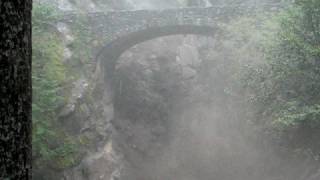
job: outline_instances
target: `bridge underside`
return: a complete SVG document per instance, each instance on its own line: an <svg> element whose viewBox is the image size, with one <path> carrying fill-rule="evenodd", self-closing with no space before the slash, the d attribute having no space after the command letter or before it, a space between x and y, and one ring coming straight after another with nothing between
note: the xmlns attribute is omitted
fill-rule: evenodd
<svg viewBox="0 0 320 180"><path fill-rule="evenodd" d="M152 39L164 36L174 35L183 34L181 35L187 34L191 34L207 36L213 36L222 31L218 27L210 26L185 25L184 25L178 25L174 26L170 26L158 27L150 28L129 34L123 37L119 38L108 44L103 47L100 51L97 57L99 61L105 70L108 77L112 76L116 63L118 59L125 51L129 49L135 45L146 41Z"/></svg>

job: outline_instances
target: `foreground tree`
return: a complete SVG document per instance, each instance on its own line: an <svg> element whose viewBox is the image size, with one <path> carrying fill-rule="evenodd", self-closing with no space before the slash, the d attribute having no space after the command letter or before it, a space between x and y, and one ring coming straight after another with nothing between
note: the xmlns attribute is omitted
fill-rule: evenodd
<svg viewBox="0 0 320 180"><path fill-rule="evenodd" d="M0 179L9 180L17 179L22 180L27 179L31 179L31 94L32 90L31 85L31 16L32 0L0 0L0 10L1 14L0 19L0 43L0 82L1 86L0 91Z"/></svg>

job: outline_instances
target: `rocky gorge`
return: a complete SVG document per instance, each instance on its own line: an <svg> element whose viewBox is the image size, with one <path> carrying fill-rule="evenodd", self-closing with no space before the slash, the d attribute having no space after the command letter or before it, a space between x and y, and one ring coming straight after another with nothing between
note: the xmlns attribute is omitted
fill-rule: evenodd
<svg viewBox="0 0 320 180"><path fill-rule="evenodd" d="M202 180L228 180L232 179L245 180L315 180L319 177L318 162L311 158L283 153L281 141L261 132L261 127L253 123L257 118L254 111L257 107L249 103L254 93L243 87L243 71L249 66L260 67L264 55L260 53L259 44L263 40L257 31L261 31L259 19L246 17L233 20L228 24L220 24L226 32L213 37L190 35L179 35L156 38L136 45L123 53L116 63L114 75L108 76L94 55L100 42L93 41L75 27L71 27L64 23L50 24L50 30L59 33L61 52L61 62L67 71L68 81L63 83L61 93L65 100L57 109L59 127L75 142L77 152L71 160L62 159L56 164L38 165L34 170L34 180L161 180L165 179ZM71 11L84 12L128 10L181 7L186 5L187 1L137 1L123 0L119 1L83 0L79 1L65 0L39 1L40 4L46 2L65 12ZM210 6L213 1L199 1L201 6Z"/></svg>

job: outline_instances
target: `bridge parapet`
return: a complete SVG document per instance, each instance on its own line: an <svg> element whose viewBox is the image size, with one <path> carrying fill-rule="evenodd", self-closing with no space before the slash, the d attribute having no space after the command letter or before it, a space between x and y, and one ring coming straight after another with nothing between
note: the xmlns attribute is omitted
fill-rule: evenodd
<svg viewBox="0 0 320 180"><path fill-rule="evenodd" d="M231 6L216 6L205 8L182 8L178 9L156 10L121 11L99 12L85 14L89 21L90 27L86 27L98 37L104 38L106 44L110 43L115 40L125 36L131 33L136 32L150 28L153 28L169 26L190 25L199 26L211 26L216 25L217 22L225 22L236 16L247 15L251 15L258 12L273 11L279 10L282 6L279 4L264 4L266 5L254 6L243 5ZM74 19L77 18L78 14L71 13L63 16L61 20L70 23L74 22Z"/></svg>

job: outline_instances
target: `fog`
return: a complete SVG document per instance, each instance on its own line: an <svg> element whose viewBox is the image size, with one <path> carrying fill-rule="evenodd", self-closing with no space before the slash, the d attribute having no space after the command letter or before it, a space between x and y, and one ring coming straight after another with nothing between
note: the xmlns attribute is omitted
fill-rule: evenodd
<svg viewBox="0 0 320 180"><path fill-rule="evenodd" d="M166 0L151 0L145 1L147 0L127 0L128 3L132 6L134 10L151 9L155 9L153 10L160 9L178 8L184 6L185 6L187 1L183 0L172 0L174 1ZM205 0L203 1L199 1L198 4L203 6L204 7L208 7L212 5L210 1L209 0Z"/></svg>
<svg viewBox="0 0 320 180"><path fill-rule="evenodd" d="M287 3L294 5L292 1L270 0L230 0L226 1L214 0L88 0L75 1L69 0L45 1L57 5L59 10L50 15L51 6L37 8L34 14L34 99L34 151L33 155L35 180L208 180L316 180L320 178L318 146L315 142L319 134L316 128L319 109L314 99L318 97L315 92L305 91L309 88L313 90L319 87L312 83L299 88L297 82L309 80L301 69L311 67L298 62L294 63L286 58L305 58L300 54L313 52L305 57L312 58L316 56L313 50L303 52L297 51L312 45L299 45L304 38L295 38L295 24L290 22L296 18L305 16L286 14ZM300 48L287 46L291 41L298 44ZM302 29L306 39L314 33L309 33ZM283 28L290 23L294 24L292 28ZM306 122L309 117L312 121L311 125ZM267 9L265 4L276 7ZM288 21L279 21L287 17ZM295 51L299 55L290 55ZM296 76L295 72L304 77ZM315 103L310 105L306 101Z"/></svg>
<svg viewBox="0 0 320 180"><path fill-rule="evenodd" d="M120 89L115 88L118 93L115 109L117 116L114 123L116 130L114 137L114 142L119 151L123 153L123 160L127 163L123 168L121 179L128 180L140 180L144 179L151 180L171 179L196 180L210 180L214 179L223 180L235 179L240 180L268 180L303 179L304 174L297 176L296 172L301 172L301 165L293 165L289 163L298 163L297 159L291 160L277 152L277 146L267 137L255 131L255 127L248 122L248 112L253 111L252 107L241 98L227 93L226 89L233 83L230 77L235 72L230 72L232 68L234 59L227 54L228 50L220 47L217 40L198 36L171 36L148 41L135 46L123 54L118 65ZM211 66L202 67L207 61L211 61ZM204 73L205 68L210 71L210 75ZM233 89L234 93L241 90ZM202 51L205 46L206 51Z"/></svg>

